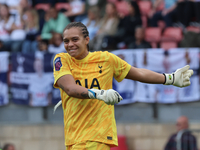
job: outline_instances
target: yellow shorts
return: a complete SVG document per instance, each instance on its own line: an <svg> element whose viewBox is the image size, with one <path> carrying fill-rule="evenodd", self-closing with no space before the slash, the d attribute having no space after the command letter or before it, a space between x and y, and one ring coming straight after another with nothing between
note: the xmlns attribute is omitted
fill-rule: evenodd
<svg viewBox="0 0 200 150"><path fill-rule="evenodd" d="M79 143L72 145L66 147L66 150L110 150L110 146L104 143L97 142L91 141L87 141L85 142Z"/></svg>

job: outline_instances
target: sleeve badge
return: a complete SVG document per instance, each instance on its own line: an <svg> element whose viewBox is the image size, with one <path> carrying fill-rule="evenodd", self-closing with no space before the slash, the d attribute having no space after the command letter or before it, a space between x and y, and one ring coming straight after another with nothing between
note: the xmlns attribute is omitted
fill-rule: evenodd
<svg viewBox="0 0 200 150"><path fill-rule="evenodd" d="M62 66L61 58L59 57L57 57L54 62L55 70L58 71L59 71Z"/></svg>

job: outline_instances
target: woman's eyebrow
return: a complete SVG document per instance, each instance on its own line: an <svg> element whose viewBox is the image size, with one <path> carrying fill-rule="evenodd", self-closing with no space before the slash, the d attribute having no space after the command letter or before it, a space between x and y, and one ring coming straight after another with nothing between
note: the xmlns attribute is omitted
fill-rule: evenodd
<svg viewBox="0 0 200 150"><path fill-rule="evenodd" d="M67 40L75 38L78 38L80 36L72 36L74 37L64 38L63 39L63 40Z"/></svg>

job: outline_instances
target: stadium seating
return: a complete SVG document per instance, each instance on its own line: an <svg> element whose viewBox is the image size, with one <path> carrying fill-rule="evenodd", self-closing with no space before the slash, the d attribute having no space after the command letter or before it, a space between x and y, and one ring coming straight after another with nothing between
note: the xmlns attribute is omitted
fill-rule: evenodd
<svg viewBox="0 0 200 150"><path fill-rule="evenodd" d="M70 8L70 4L68 3L56 3L55 7L57 11L68 10Z"/></svg>
<svg viewBox="0 0 200 150"><path fill-rule="evenodd" d="M138 5L140 9L141 13L141 15L145 15L145 16L151 11L152 5L151 1L138 1Z"/></svg>
<svg viewBox="0 0 200 150"><path fill-rule="evenodd" d="M110 2L115 3L119 0L107 0L107 2Z"/></svg>
<svg viewBox="0 0 200 150"><path fill-rule="evenodd" d="M129 10L127 9L128 7L128 2L126 1L118 1L114 4L116 4L116 6L118 13L123 14L125 16L129 14Z"/></svg>
<svg viewBox="0 0 200 150"><path fill-rule="evenodd" d="M154 48L158 48L158 43L154 42L150 42L151 47Z"/></svg>
<svg viewBox="0 0 200 150"><path fill-rule="evenodd" d="M43 10L46 11L50 8L50 4L46 3L40 3L36 5L35 4L35 9L39 10Z"/></svg>
<svg viewBox="0 0 200 150"><path fill-rule="evenodd" d="M165 41L167 42L163 41L165 42L160 42L160 48L162 48L166 50L169 50L171 48L177 48L178 47L178 43L174 41Z"/></svg>
<svg viewBox="0 0 200 150"><path fill-rule="evenodd" d="M161 40L162 41L171 41L180 42L181 41L183 36L182 33L182 29L177 27L168 27L167 29L166 27L162 35Z"/></svg>
<svg viewBox="0 0 200 150"><path fill-rule="evenodd" d="M46 11L50 9L50 4L48 3L37 3L39 4L35 5L35 9L37 10L39 16L39 20L42 22L43 19L44 21Z"/></svg>
<svg viewBox="0 0 200 150"><path fill-rule="evenodd" d="M118 135L118 147L112 147L111 150L128 150L126 142L126 137L122 135Z"/></svg>
<svg viewBox="0 0 200 150"><path fill-rule="evenodd" d="M196 33L200 33L200 28L199 27L189 26L185 29L188 31L195 32Z"/></svg>
<svg viewBox="0 0 200 150"><path fill-rule="evenodd" d="M147 16L149 16L147 14L151 11L151 7L152 7L151 1L139 1L137 2L141 13L142 25L142 26L146 28L148 25L148 20Z"/></svg>
<svg viewBox="0 0 200 150"><path fill-rule="evenodd" d="M157 27L147 27L145 31L145 40L151 44L152 48L157 48L158 43L160 42L161 36L161 28Z"/></svg>
<svg viewBox="0 0 200 150"><path fill-rule="evenodd" d="M147 27L145 31L145 40L149 42L160 42L161 36L161 29L158 27Z"/></svg>

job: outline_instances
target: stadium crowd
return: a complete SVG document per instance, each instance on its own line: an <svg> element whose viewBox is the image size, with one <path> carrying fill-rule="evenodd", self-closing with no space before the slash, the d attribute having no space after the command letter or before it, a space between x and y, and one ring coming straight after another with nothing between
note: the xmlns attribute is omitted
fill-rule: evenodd
<svg viewBox="0 0 200 150"><path fill-rule="evenodd" d="M27 53L38 51L43 51L51 53L57 53L65 51L62 40L62 31L68 23L75 21L79 21L86 25L90 34L90 51L122 49L129 48L133 49L138 48L158 48L160 47L166 49L177 47L200 47L199 43L200 19L200 1L196 0L130 0L128 1L122 0L42 0L0 0L0 51L18 52ZM188 35L191 38L196 40L188 40Z"/></svg>

